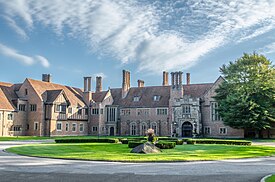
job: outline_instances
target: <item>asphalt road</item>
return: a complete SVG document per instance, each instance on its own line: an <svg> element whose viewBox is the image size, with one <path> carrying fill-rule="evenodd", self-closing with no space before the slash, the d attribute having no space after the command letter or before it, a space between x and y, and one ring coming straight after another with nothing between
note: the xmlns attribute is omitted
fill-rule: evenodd
<svg viewBox="0 0 275 182"><path fill-rule="evenodd" d="M195 162L161 163L131 163L109 162L82 161L76 160L66 160L30 157L22 156L4 152L2 150L9 147L17 145L29 143L30 142L0 142L0 182L20 181L41 182L51 181L66 182L82 181L103 182L113 181L118 182L135 182L140 181L144 182L177 181L195 181L218 182L222 181L239 182L258 182L264 176L275 172L275 157L234 160ZM34 143L39 143L39 141L35 141Z"/></svg>

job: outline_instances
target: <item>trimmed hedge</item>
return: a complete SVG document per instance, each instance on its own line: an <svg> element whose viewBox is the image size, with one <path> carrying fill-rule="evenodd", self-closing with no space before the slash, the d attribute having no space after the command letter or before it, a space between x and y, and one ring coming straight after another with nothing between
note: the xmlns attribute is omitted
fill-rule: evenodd
<svg viewBox="0 0 275 182"><path fill-rule="evenodd" d="M229 140L213 139L189 139L185 142L187 142L187 144L218 144L235 145L251 145L252 143L251 141L241 140Z"/></svg>
<svg viewBox="0 0 275 182"><path fill-rule="evenodd" d="M130 148L134 148L142 144L148 142L145 140L141 140L143 141L129 141L128 146Z"/></svg>
<svg viewBox="0 0 275 182"><path fill-rule="evenodd" d="M113 139L115 138L110 139L106 138L98 138L100 139L92 138L84 138L82 139L78 138L80 139L74 138L68 138L66 139L55 139L55 142L58 143L117 143L120 141L117 139Z"/></svg>
<svg viewBox="0 0 275 182"><path fill-rule="evenodd" d="M155 146L161 149L170 149L175 148L176 144L175 142L165 141L159 141L159 142L155 144Z"/></svg>

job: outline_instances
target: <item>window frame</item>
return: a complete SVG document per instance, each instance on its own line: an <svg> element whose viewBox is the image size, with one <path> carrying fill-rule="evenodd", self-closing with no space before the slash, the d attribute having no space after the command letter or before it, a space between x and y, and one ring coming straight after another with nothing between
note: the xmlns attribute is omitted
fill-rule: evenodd
<svg viewBox="0 0 275 182"><path fill-rule="evenodd" d="M56 131L62 131L62 122L57 122L56 125ZM61 128L58 127L59 125L60 127Z"/></svg>
<svg viewBox="0 0 275 182"><path fill-rule="evenodd" d="M39 122L34 122L34 131L38 131L39 129Z"/></svg>
<svg viewBox="0 0 275 182"><path fill-rule="evenodd" d="M227 128L225 127L219 127L219 134L222 135L227 135Z"/></svg>
<svg viewBox="0 0 275 182"><path fill-rule="evenodd" d="M76 132L77 130L77 123L72 123L72 132Z"/></svg>
<svg viewBox="0 0 275 182"><path fill-rule="evenodd" d="M84 132L84 123L80 123L79 126L79 132Z"/></svg>

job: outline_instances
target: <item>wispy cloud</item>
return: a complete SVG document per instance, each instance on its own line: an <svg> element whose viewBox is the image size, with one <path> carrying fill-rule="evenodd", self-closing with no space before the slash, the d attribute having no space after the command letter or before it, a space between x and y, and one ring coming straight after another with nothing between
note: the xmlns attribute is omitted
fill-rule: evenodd
<svg viewBox="0 0 275 182"><path fill-rule="evenodd" d="M25 31L19 26L17 24L11 17L6 16L2 17L5 19L7 23L20 37L24 39L28 39L28 37Z"/></svg>
<svg viewBox="0 0 275 182"><path fill-rule="evenodd" d="M98 73L93 74L93 78L96 79L96 77L100 76L101 78L102 76L102 80L103 79L107 78L107 75L106 75L102 72Z"/></svg>
<svg viewBox="0 0 275 182"><path fill-rule="evenodd" d="M122 64L129 64L133 62L138 62L138 66L137 70L142 71L154 72L159 72L163 70L184 69L196 64L199 59L220 47L229 43L239 43L251 39L275 29L275 0L249 0L215 1L217 0L163 1L156 0L148 1L129 0L125 1L101 0L96 1L88 0L84 1L63 0L65 1L53 0L49 1L39 0L11 0L0 2L4 8L3 15L11 18L20 17L28 27L32 27L35 22L51 28L58 35L78 38L82 40L87 44L91 51L100 56L107 55L121 61Z"/></svg>
<svg viewBox="0 0 275 182"><path fill-rule="evenodd" d="M263 54L268 54L275 53L275 42L271 43L267 45L262 48L261 47L258 51Z"/></svg>
<svg viewBox="0 0 275 182"><path fill-rule="evenodd" d="M44 67L48 68L50 65L49 61L44 57L39 55L37 55L33 57L19 53L19 51L9 47L0 43L0 54L1 54L7 57L22 63L26 65L32 65L36 63L39 63Z"/></svg>

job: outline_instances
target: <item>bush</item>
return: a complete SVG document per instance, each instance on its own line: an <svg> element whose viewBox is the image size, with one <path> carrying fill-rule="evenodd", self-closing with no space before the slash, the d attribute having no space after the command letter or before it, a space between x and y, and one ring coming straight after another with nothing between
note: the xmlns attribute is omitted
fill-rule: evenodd
<svg viewBox="0 0 275 182"><path fill-rule="evenodd" d="M187 142L187 144L218 144L235 145L251 145L252 142L251 141L241 140L230 140L214 139L188 139Z"/></svg>
<svg viewBox="0 0 275 182"><path fill-rule="evenodd" d="M155 144L155 146L161 149L170 149L175 148L176 143L175 142L165 141L159 141L159 142Z"/></svg>
<svg viewBox="0 0 275 182"><path fill-rule="evenodd" d="M128 142L128 139L122 139L119 141L123 144L128 144L129 140Z"/></svg>
<svg viewBox="0 0 275 182"><path fill-rule="evenodd" d="M126 138L130 141L130 140L134 141L147 140L147 137L128 137L130 138Z"/></svg>
<svg viewBox="0 0 275 182"><path fill-rule="evenodd" d="M58 143L117 143L120 141L117 139L113 139L115 138L110 139L106 138L98 138L100 139L92 138L82 138L84 139L76 138L67 138L65 139L55 139L55 142Z"/></svg>
<svg viewBox="0 0 275 182"><path fill-rule="evenodd" d="M159 137L159 141L163 141L174 142L177 144L175 145L182 145L183 144L183 140L179 140L178 138L170 137L164 137L166 138L162 137Z"/></svg>
<svg viewBox="0 0 275 182"><path fill-rule="evenodd" d="M148 142L145 140L141 140L143 141L129 141L128 146L130 148L134 148L142 144Z"/></svg>

